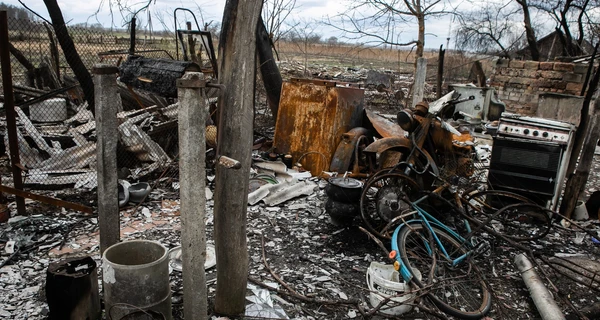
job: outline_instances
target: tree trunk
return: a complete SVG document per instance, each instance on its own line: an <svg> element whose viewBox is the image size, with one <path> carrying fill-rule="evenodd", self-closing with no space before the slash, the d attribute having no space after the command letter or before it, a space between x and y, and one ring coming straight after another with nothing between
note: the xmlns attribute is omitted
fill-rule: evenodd
<svg viewBox="0 0 600 320"><path fill-rule="evenodd" d="M260 17L257 29L257 48L261 75L266 91L268 103L274 119L277 119L279 101L280 99L282 83L282 78L279 70L274 58L269 35L261 18Z"/></svg>
<svg viewBox="0 0 600 320"><path fill-rule="evenodd" d="M70 36L66 27L62 13L56 0L43 0L46 6L53 25L56 36L64 54L67 62L73 71L83 91L90 110L95 114L94 101L94 85L91 74L90 74L80 57Z"/></svg>
<svg viewBox="0 0 600 320"><path fill-rule="evenodd" d="M416 15L418 22L418 40L416 52L416 57L417 59L423 57L424 50L425 34L425 17L423 14L420 14Z"/></svg>
<svg viewBox="0 0 600 320"><path fill-rule="evenodd" d="M26 73L27 85L31 87L35 87L35 68L33 64L27 59L21 51L16 48L13 44L9 42L9 48L10 52L21 65L27 69Z"/></svg>
<svg viewBox="0 0 600 320"><path fill-rule="evenodd" d="M257 25L262 7L262 0L227 0L225 7L219 44L219 82L226 87L219 100L220 120L217 154L238 160L242 167L236 171L217 164L216 173L215 204L214 212L215 220L215 241L217 261L217 283L215 303L215 311L220 314L235 315L244 313L248 266L248 253L246 239L246 222L247 200L253 138L253 116L256 55L256 39Z"/></svg>
<svg viewBox="0 0 600 320"><path fill-rule="evenodd" d="M540 55L534 30L531 23L531 19L528 5L527 0L516 0L521 6L523 11L523 15L526 34L527 41L528 43L532 58L535 62L540 60Z"/></svg>

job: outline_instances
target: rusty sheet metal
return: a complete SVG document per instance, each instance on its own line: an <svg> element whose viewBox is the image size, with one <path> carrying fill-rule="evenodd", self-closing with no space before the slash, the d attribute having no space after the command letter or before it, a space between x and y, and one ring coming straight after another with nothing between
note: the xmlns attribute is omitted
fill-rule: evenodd
<svg viewBox="0 0 600 320"><path fill-rule="evenodd" d="M377 132L383 137L385 138L397 136L398 137L404 137L405 131L397 124L377 114L370 110L371 109L366 108L365 110L368 118Z"/></svg>
<svg viewBox="0 0 600 320"><path fill-rule="evenodd" d="M368 134L367 128L357 127L350 130L349 132L342 134L342 138L333 156L329 170L332 172L345 173L349 169L352 159L354 155L354 151L359 138Z"/></svg>
<svg viewBox="0 0 600 320"><path fill-rule="evenodd" d="M364 90L350 87L338 87L324 80L318 83L295 81L283 83L274 139L274 147L278 153L291 154L295 163L302 157L301 164L314 175L319 175L324 171L328 170L333 155L341 139L343 133L361 125L364 100Z"/></svg>
<svg viewBox="0 0 600 320"><path fill-rule="evenodd" d="M395 137L383 138L376 141L372 143L362 151L367 152L375 153L379 154L390 148L403 149L410 151L412 147L411 141L408 138L396 136Z"/></svg>

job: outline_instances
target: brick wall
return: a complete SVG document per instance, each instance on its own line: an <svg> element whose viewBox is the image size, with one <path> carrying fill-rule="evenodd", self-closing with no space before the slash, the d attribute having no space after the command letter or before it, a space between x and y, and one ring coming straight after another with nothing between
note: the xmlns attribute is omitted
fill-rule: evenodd
<svg viewBox="0 0 600 320"><path fill-rule="evenodd" d="M499 59L496 65L495 71L491 78L490 86L494 87L498 93L498 98L507 104L507 111L528 115L533 115L537 112L538 99L540 93L550 92L576 95L580 94L588 67L588 64L578 64L562 62L545 62L514 60Z"/></svg>

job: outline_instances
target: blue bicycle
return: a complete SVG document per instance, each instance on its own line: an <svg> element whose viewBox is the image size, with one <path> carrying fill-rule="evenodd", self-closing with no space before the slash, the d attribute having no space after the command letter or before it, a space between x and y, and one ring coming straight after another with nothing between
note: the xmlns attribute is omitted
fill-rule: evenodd
<svg viewBox="0 0 600 320"><path fill-rule="evenodd" d="M389 257L395 260L394 266L400 273L405 281L425 290L427 298L440 309L450 315L464 319L479 319L489 312L491 305L491 294L486 284L477 271L472 259L478 256L489 249L489 245L482 241L476 244L471 236L464 238L418 205L431 196L426 195L414 201L410 200L406 194L398 193L400 200L415 210L403 215L407 218L413 219L406 221L403 216L398 216L404 222L397 226L392 236L392 250ZM436 195L450 185L446 183L431 193ZM469 234L471 230L466 219L464 226Z"/></svg>

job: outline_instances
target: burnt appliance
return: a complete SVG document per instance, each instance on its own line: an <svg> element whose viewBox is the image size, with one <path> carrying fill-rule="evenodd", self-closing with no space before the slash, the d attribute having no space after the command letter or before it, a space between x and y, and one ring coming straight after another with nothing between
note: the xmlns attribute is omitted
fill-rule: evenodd
<svg viewBox="0 0 600 320"><path fill-rule="evenodd" d="M509 113L502 113L499 123L493 146L488 179L491 188L510 191L526 196L551 210L555 210L564 184L568 162L573 146L574 135L576 127L571 123L541 118L522 116Z"/></svg>

